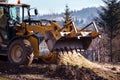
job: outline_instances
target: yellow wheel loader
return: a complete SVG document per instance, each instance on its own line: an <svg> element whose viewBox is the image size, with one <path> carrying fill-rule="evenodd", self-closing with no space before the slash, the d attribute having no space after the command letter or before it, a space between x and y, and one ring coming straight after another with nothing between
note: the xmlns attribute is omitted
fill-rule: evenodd
<svg viewBox="0 0 120 80"><path fill-rule="evenodd" d="M0 55L5 54L7 54L9 62L17 65L27 65L31 64L33 59L40 58L47 63L57 62L55 61L57 60L59 51L64 51L80 50L84 49L85 50L88 48L92 40L93 39L99 35L99 33L96 27L96 31L88 30L87 32L85 29L86 27L82 29L77 29L74 24L73 22L67 22L65 26L63 27L62 27L55 22L57 21L47 20L37 20L33 19L37 14L38 13L36 9L32 8L30 8L30 5L24 4L11 4L3 2L0 2ZM36 15L31 15L34 13Z"/></svg>

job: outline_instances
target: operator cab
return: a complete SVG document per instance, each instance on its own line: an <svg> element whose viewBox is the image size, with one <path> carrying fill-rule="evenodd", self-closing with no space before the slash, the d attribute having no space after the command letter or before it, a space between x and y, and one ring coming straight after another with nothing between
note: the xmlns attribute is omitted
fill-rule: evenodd
<svg viewBox="0 0 120 80"><path fill-rule="evenodd" d="M22 4L11 4L3 2L0 2L0 56L3 52L4 54L8 49L7 47L10 42L16 37L17 37L16 32L17 32L15 28L17 23L18 24L21 26L21 22L22 24L23 20L28 18L28 10L30 7L30 5Z"/></svg>
<svg viewBox="0 0 120 80"><path fill-rule="evenodd" d="M4 41L8 41L11 40L15 35L16 37L15 26L16 23L21 24L22 23L24 19L28 19L28 10L30 7L30 5L22 4L11 4L3 2L0 2L0 42Z"/></svg>

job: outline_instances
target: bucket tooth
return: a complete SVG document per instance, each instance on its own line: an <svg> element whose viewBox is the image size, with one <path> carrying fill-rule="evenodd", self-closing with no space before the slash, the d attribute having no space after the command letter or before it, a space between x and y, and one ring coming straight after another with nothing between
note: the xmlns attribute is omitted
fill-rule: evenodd
<svg viewBox="0 0 120 80"><path fill-rule="evenodd" d="M72 52L72 48L69 48L69 51Z"/></svg>
<svg viewBox="0 0 120 80"><path fill-rule="evenodd" d="M76 53L77 52L77 48L75 48Z"/></svg>
<svg viewBox="0 0 120 80"><path fill-rule="evenodd" d="M79 48L79 53L81 53L81 48Z"/></svg>
<svg viewBox="0 0 120 80"><path fill-rule="evenodd" d="M57 48L53 50L56 52L60 52L60 49Z"/></svg>
<svg viewBox="0 0 120 80"><path fill-rule="evenodd" d="M64 49L67 53L68 52L68 48L66 47L64 47Z"/></svg>
<svg viewBox="0 0 120 80"><path fill-rule="evenodd" d="M61 50L59 51L64 52L64 49L62 48L59 49Z"/></svg>

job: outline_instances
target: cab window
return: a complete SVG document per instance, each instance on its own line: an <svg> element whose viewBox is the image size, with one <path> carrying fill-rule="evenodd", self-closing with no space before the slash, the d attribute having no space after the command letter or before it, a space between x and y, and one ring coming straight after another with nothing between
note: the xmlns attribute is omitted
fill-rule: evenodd
<svg viewBox="0 0 120 80"><path fill-rule="evenodd" d="M15 7L17 6L13 7L10 7L10 15L11 19L12 19L20 23L21 21L20 17L21 18L20 16L20 12L22 11L20 7Z"/></svg>

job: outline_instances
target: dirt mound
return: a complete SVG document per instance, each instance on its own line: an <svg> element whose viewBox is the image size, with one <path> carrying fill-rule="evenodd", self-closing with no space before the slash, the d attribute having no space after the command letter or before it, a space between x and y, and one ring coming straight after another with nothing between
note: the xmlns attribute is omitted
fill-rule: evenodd
<svg viewBox="0 0 120 80"><path fill-rule="evenodd" d="M97 66L95 64L91 62L83 56L78 52L77 53L74 49L72 52L65 52L59 53L59 60L60 58L59 64L63 64L68 65L76 66L90 68L94 68L92 67Z"/></svg>
<svg viewBox="0 0 120 80"><path fill-rule="evenodd" d="M57 77L63 79L64 79L67 80L65 79L72 80L105 80L105 79L99 76L94 72L90 69L82 67L82 68L77 67L79 66L71 66L67 65L69 66L61 65L62 66L57 66L56 69L52 70L54 69L49 69L50 72L45 76L54 77L52 78Z"/></svg>
<svg viewBox="0 0 120 80"><path fill-rule="evenodd" d="M0 62L0 75L3 77L7 77L11 79L20 80L45 80L47 78L48 80L52 79L53 80L76 80L74 79L79 80L105 80L105 79L99 76L94 72L90 69L82 67L83 68L79 68L78 66L63 65L49 64L51 65L47 64L41 64L35 63L30 66L18 66L12 65L7 62ZM42 78L41 76L42 74Z"/></svg>
<svg viewBox="0 0 120 80"><path fill-rule="evenodd" d="M100 77L98 73L102 74L106 76L108 73L112 73L107 71L102 71L102 73L100 69L98 69L93 71L94 66L96 66L96 65L85 58L81 55L74 52L75 53L64 52L64 54L60 54L59 57L60 57L59 61L60 61L59 65L57 64L46 64L42 62L39 60L34 60L32 64L29 66L19 66L13 65L6 61L0 61L0 80L5 77L5 79L2 80L6 80L6 78L7 76L7 80L11 79L14 80L108 80L106 79L111 80L118 80L120 79L116 76L112 79L107 78L107 79ZM108 75L109 77L113 77L112 75ZM97 72L94 72L95 71Z"/></svg>

